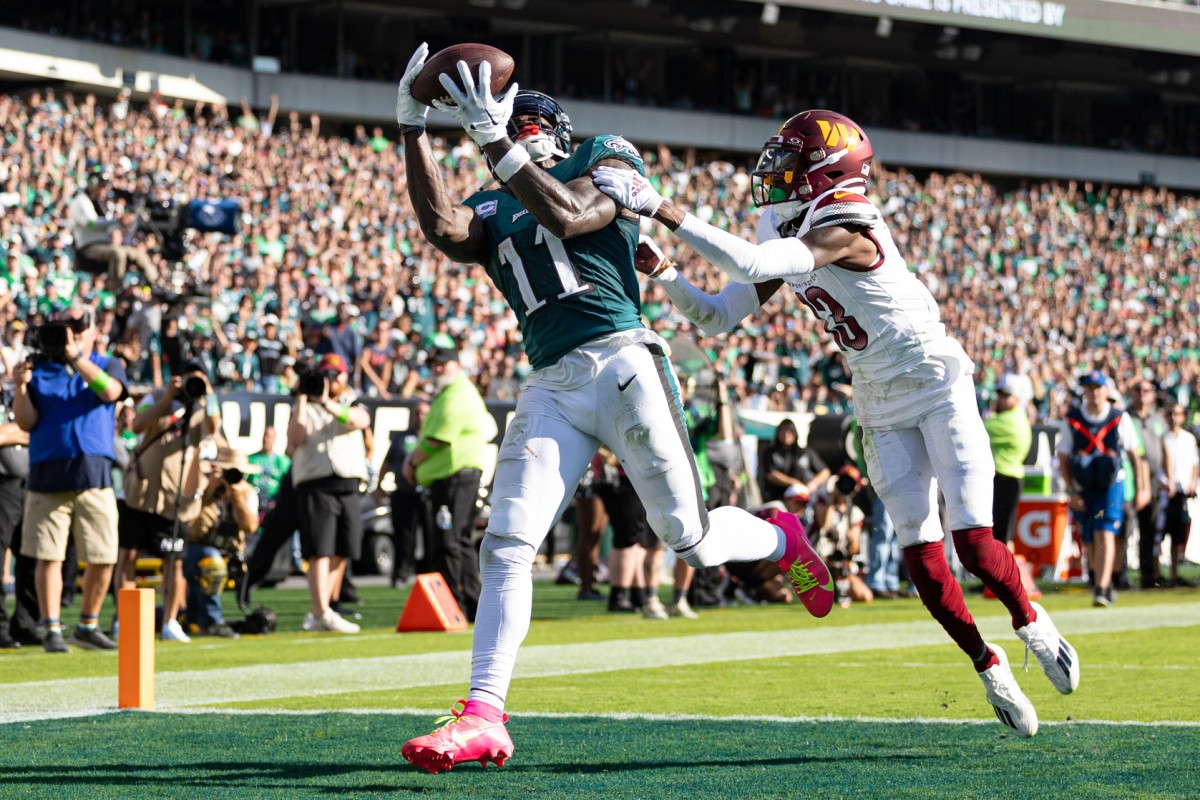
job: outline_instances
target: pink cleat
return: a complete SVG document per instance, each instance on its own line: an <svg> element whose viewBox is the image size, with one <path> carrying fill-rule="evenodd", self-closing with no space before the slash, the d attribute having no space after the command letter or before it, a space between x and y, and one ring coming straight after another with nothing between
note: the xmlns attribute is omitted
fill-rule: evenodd
<svg viewBox="0 0 1200 800"><path fill-rule="evenodd" d="M440 718L434 723L442 726L430 734L412 739L401 748L401 755L410 763L433 774L448 771L456 764L477 760L485 769L489 761L501 768L513 752L513 744L504 724L509 718L505 713L501 722L491 722L479 716L465 714L466 702L460 699L451 709L451 714Z"/></svg>
<svg viewBox="0 0 1200 800"><path fill-rule="evenodd" d="M810 544L803 525L795 515L772 508L760 512L759 516L777 527L784 533L786 539L785 556L777 562L791 583L797 595L811 615L820 618L829 614L835 599L834 580L827 567Z"/></svg>

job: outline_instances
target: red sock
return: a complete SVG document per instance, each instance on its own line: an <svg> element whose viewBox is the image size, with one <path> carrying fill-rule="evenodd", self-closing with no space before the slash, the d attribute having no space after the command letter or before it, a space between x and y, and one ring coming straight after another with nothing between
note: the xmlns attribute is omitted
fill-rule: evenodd
<svg viewBox="0 0 1200 800"><path fill-rule="evenodd" d="M942 541L917 545L903 549L909 577L927 608L936 621L940 623L954 641L972 661L977 671L981 672L999 662L986 646L966 606L961 588L951 573L942 550Z"/></svg>
<svg viewBox="0 0 1200 800"><path fill-rule="evenodd" d="M462 712L463 716L475 716L491 722L501 722L505 721L505 713L500 709L492 705L480 700L468 699L465 704Z"/></svg>
<svg viewBox="0 0 1200 800"><path fill-rule="evenodd" d="M1014 630L1023 627L1036 619L1036 613L1030 604L1022 582L1019 566L1011 552L1001 543L994 539L992 527L979 527L953 531L953 538L957 554L964 567L970 572L981 579L987 588L991 590L1010 612Z"/></svg>

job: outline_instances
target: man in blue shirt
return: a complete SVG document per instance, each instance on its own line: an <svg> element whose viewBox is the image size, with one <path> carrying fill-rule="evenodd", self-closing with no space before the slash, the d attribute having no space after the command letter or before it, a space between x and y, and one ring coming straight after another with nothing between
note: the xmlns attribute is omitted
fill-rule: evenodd
<svg viewBox="0 0 1200 800"><path fill-rule="evenodd" d="M74 533L81 559L87 562L80 620L70 642L86 649L116 649L116 644L98 629L98 616L117 558L117 509L112 484L115 403L124 393L125 370L119 360L93 352L97 331L91 309L71 308L59 320L66 347L45 352L44 356L21 364L14 372L13 418L21 429L30 432L30 467L23 523L22 555L37 559L36 586L44 631L43 646L47 652L70 652L61 630L62 567L68 538Z"/></svg>

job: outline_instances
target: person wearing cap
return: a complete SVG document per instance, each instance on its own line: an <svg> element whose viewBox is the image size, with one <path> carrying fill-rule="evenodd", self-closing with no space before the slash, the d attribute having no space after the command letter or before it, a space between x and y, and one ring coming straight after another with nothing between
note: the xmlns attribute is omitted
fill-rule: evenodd
<svg viewBox="0 0 1200 800"><path fill-rule="evenodd" d="M223 446L218 447L213 461L202 461L202 469L208 473L208 481L200 501L200 511L188 526L184 571L187 582L187 616L190 630L201 635L234 638L239 638L225 620L220 597L234 566L244 571L245 540L258 528L258 496L253 485L246 477L259 474L259 467L251 463L243 451Z"/></svg>
<svg viewBox="0 0 1200 800"><path fill-rule="evenodd" d="M1070 509L1076 516L1087 551L1090 578L1093 584L1093 606L1110 607L1116 599L1112 578L1117 546L1116 540L1121 534L1124 511L1125 481L1135 479L1122 467L1122 453L1127 456L1133 470L1143 469L1137 433L1128 415L1110 401L1106 376L1098 371L1091 371L1079 379L1084 399L1069 410L1061 426L1056 446L1061 476L1070 496Z"/></svg>
<svg viewBox="0 0 1200 800"><path fill-rule="evenodd" d="M1024 477L1024 465L1032 444L1032 428L1026 407L1032 396L1028 378L1010 373L1003 375L996 385L995 412L983 421L988 434L995 467L993 482L993 536L998 541L1009 544Z"/></svg>
<svg viewBox="0 0 1200 800"><path fill-rule="evenodd" d="M759 484L764 502L781 501L786 488L799 483L805 484L811 493L826 482L831 474L829 468L812 446L799 446L798 431L794 422L789 418L781 421L776 430L774 440L764 449L761 459Z"/></svg>
<svg viewBox="0 0 1200 800"><path fill-rule="evenodd" d="M348 388L349 372L346 360L338 353L325 353L316 366L323 380L320 394L307 395L302 389L297 391L292 417L288 427L288 449L292 451L292 476L298 505L302 552L309 562L307 577L311 607L302 624L304 630L356 633L360 626L344 618L331 607L334 586L340 583L347 564L360 556L363 533L361 515L360 484L368 479L365 431L370 425L370 415L364 406L353 403L354 397Z"/></svg>
<svg viewBox="0 0 1200 800"><path fill-rule="evenodd" d="M25 360L14 371L13 415L18 426L29 434L29 474L22 527L22 556L36 559L36 583L45 651L55 653L69 652L61 627L62 568L68 539L74 534L81 559L89 563L84 573L80 620L70 641L84 649L115 649L116 644L99 630L98 617L117 559L117 509L112 484L112 465L114 460L115 404L125 390L125 371L119 360L93 352L96 330L91 310L79 308L68 311L64 319L66 345L59 358L41 360L35 365Z"/></svg>
<svg viewBox="0 0 1200 800"><path fill-rule="evenodd" d="M408 455L401 468L402 478L426 488L432 519L426 526L434 555L432 564L442 575L469 620L475 619L481 586L478 551L472 540L486 447L496 436L498 427L479 392L459 363L457 350L447 347L436 347L429 352L428 363L438 392L421 424L417 445Z"/></svg>
<svg viewBox="0 0 1200 800"><path fill-rule="evenodd" d="M186 597L183 550L186 528L200 512L199 498L207 483L201 469L202 443L220 433L220 407L202 363L193 359L178 364L178 371L164 388L152 391L139 404L130 429L140 437L123 479L124 497L118 504L120 553L116 575L116 589L136 587L136 563L140 554L164 558L163 611L161 634L163 641L190 641L178 618Z"/></svg>

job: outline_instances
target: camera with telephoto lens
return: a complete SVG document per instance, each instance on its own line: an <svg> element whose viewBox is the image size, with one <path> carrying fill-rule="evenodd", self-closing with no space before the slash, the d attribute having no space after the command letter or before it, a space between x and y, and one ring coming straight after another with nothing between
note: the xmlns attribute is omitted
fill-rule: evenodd
<svg viewBox="0 0 1200 800"><path fill-rule="evenodd" d="M206 396L208 388L205 380L197 375L192 375L183 380L181 388L181 394L186 402L194 402L203 398Z"/></svg>
<svg viewBox="0 0 1200 800"><path fill-rule="evenodd" d="M297 393L312 398L320 398L325 394L327 385L336 379L338 372L334 370L321 371L309 364L298 364L297 369L298 376Z"/></svg>
<svg viewBox="0 0 1200 800"><path fill-rule="evenodd" d="M35 364L48 361L63 364L67 363L66 353L68 341L68 326L78 335L84 333L92 324L91 311L85 311L83 316L77 319L57 320L50 321L31 329L26 341L31 351L30 358Z"/></svg>
<svg viewBox="0 0 1200 800"><path fill-rule="evenodd" d="M245 476L243 472L239 469L230 467L222 470L221 476L229 485L235 485L241 482Z"/></svg>

